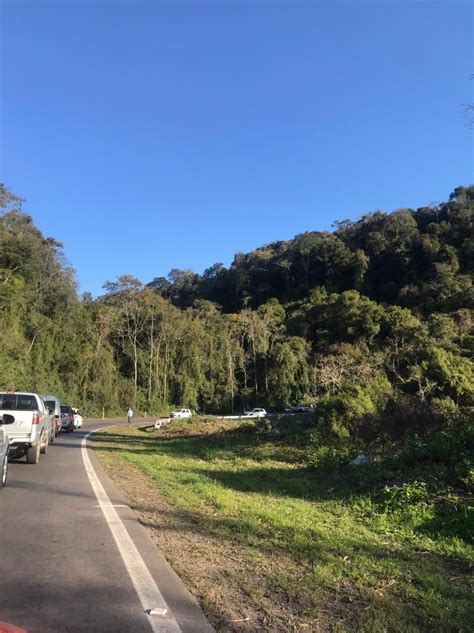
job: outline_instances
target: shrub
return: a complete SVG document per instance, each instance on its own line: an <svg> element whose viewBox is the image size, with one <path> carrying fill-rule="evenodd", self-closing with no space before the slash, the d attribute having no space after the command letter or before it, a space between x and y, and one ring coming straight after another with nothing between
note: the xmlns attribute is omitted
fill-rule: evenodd
<svg viewBox="0 0 474 633"><path fill-rule="evenodd" d="M331 445L323 444L309 447L307 458L308 465L314 468L322 470L334 470L346 464L358 451L346 443L340 443Z"/></svg>
<svg viewBox="0 0 474 633"><path fill-rule="evenodd" d="M391 385L384 375L379 375L362 385L347 382L337 394L333 395L327 394L320 399L317 406L318 416L318 421L328 432L332 432L335 436L341 439L357 436L359 428L370 420L375 421L377 416L384 408L392 391Z"/></svg>
<svg viewBox="0 0 474 633"><path fill-rule="evenodd" d="M401 512L405 511L407 507L420 504L421 502L428 503L429 499L426 482L415 481L411 483L405 483L399 486L385 486L380 499L382 505L385 512Z"/></svg>
<svg viewBox="0 0 474 633"><path fill-rule="evenodd" d="M426 482L416 480L411 483L404 483L401 485L385 486L382 492L377 496L375 500L381 511L381 513L386 519L390 519L390 523L393 527L400 526L408 527L410 531L414 528L421 526L427 521L432 519L434 515L434 505L433 500L428 491ZM382 524L386 523L382 518Z"/></svg>

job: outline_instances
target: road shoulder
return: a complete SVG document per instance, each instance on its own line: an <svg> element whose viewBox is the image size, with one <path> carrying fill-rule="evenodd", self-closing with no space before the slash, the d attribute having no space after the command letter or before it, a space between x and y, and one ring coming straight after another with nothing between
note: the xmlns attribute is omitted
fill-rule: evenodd
<svg viewBox="0 0 474 633"><path fill-rule="evenodd" d="M215 631L204 615L198 602L187 589L151 539L145 527L141 524L125 498L104 470L91 446L90 437L87 442L88 454L90 461L97 476L128 534L132 540L180 628L183 633L210 633Z"/></svg>

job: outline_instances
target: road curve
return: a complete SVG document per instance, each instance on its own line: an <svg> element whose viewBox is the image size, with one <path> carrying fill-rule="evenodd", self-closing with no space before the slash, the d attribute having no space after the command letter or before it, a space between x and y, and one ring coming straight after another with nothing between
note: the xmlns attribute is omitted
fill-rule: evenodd
<svg viewBox="0 0 474 633"><path fill-rule="evenodd" d="M37 465L28 465L24 460L10 463L8 484L0 494L0 621L16 625L29 633L148 633L153 632L211 633L213 629L204 616L197 602L183 586L113 484L101 468L93 451L87 450L89 476L86 470L81 449L81 440L91 430L108 424L101 422L89 422L83 431L61 435ZM145 607L148 597L162 601L148 606L157 609L157 615L146 614ZM97 478L98 486L91 486L90 475ZM124 555L122 542L129 543ZM107 509L109 501L113 508Z"/></svg>

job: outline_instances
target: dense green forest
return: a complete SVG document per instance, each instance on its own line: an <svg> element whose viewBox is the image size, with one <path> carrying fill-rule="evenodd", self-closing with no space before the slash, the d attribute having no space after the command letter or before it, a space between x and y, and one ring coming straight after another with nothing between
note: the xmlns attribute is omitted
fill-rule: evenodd
<svg viewBox="0 0 474 633"><path fill-rule="evenodd" d="M53 238L43 236L22 208L22 201L2 186L0 192L0 384L4 387L54 393L91 414L104 408L110 414L122 411L130 405L141 411L156 412L174 404L206 412L240 411L251 404L279 408L292 403L316 404L319 417L341 436L365 428L367 422L389 425L449 424L472 411L474 391L473 346L474 187L458 187L444 204L422 208L370 213L357 220L336 223L334 232L306 232L291 240L271 243L247 254L237 253L229 269L218 263L199 275L187 270L172 270L167 278L158 277L145 284L128 275L106 283L102 297L78 296L73 271L63 254L62 245Z"/></svg>

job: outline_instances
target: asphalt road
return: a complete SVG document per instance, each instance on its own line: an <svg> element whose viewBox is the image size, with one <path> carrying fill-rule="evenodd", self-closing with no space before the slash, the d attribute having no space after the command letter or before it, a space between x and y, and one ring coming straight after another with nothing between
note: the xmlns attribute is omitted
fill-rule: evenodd
<svg viewBox="0 0 474 633"><path fill-rule="evenodd" d="M10 463L7 485L0 493L0 620L21 627L29 633L146 633L155 632L209 633L213 631L193 597L187 591L161 555L120 494L102 470L93 451L81 448L85 434L105 423L91 422L72 434L61 434L37 465L29 465L23 460ZM146 608L158 608L157 615L146 614Z"/></svg>

